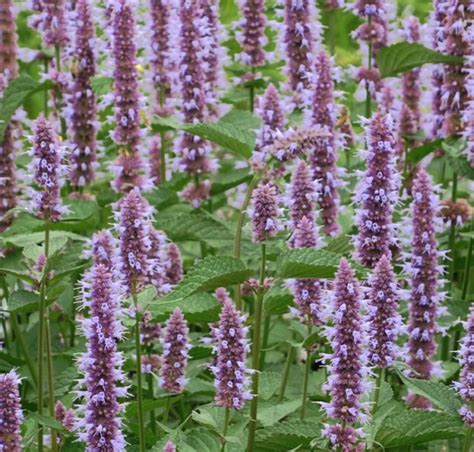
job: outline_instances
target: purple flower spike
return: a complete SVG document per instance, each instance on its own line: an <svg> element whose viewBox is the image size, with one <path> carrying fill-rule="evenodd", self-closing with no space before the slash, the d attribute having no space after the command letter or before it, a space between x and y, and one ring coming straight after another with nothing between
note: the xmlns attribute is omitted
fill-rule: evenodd
<svg viewBox="0 0 474 452"><path fill-rule="evenodd" d="M235 34L243 50L239 57L243 64L255 67L264 65L266 61L266 54L263 48L266 43L265 30L266 23L265 8L265 4L264 0L239 0L241 11L242 19L237 25L241 27L241 31Z"/></svg>
<svg viewBox="0 0 474 452"><path fill-rule="evenodd" d="M467 57L467 65L466 88L468 97L463 114L463 118L464 128L463 135L466 140L467 145L466 148L466 156L472 167L474 168L474 27L471 27L470 31L473 36L472 38L471 55Z"/></svg>
<svg viewBox="0 0 474 452"><path fill-rule="evenodd" d="M323 405L329 417L343 424L338 426L327 426L323 432L327 435L333 446L339 447L346 451L352 450L359 437L360 433L349 425L364 420L365 416L362 410L360 399L362 395L367 389L364 380L367 374L366 363L363 340L364 336L363 323L360 311L361 307L359 284L355 277L354 272L347 260L342 258L334 281L333 310L334 327L327 328L327 333L332 345L333 353L328 356L328 366L329 376L328 381L324 388L330 392L331 402Z"/></svg>
<svg viewBox="0 0 474 452"><path fill-rule="evenodd" d="M189 330L185 319L180 309L176 308L167 322L165 334L162 340L163 349L163 353L162 357L163 361L160 370L160 386L169 392L177 394L182 392L186 383L185 373L188 357L188 352L191 347L188 337Z"/></svg>
<svg viewBox="0 0 474 452"><path fill-rule="evenodd" d="M249 216L252 220L253 240L256 242L262 242L275 235L280 229L278 218L281 212L278 206L279 202L279 196L277 187L275 185L268 183L261 183L253 190L251 201L251 207L249 210Z"/></svg>
<svg viewBox="0 0 474 452"><path fill-rule="evenodd" d="M436 350L435 334L437 330L436 319L438 302L440 298L438 283L442 270L438 264L438 258L437 243L435 235L435 217L437 213L438 203L437 197L433 193L431 178L424 170L420 169L413 184L413 200L411 205L412 227L410 231L412 252L411 261L407 266L411 279L410 283L411 287L408 330L410 337L408 345L409 356L408 363L413 370L411 376L423 379L430 379L433 374L433 360ZM418 396L414 396L408 400L414 407L426 407L426 401Z"/></svg>
<svg viewBox="0 0 474 452"><path fill-rule="evenodd" d="M149 257L151 246L150 231L151 227L150 224L152 209L148 203L140 194L139 190L135 188L128 193L120 202L120 210L116 218L119 223L117 227L120 238L120 266L121 276L129 293L142 285L151 271L151 261Z"/></svg>
<svg viewBox="0 0 474 452"><path fill-rule="evenodd" d="M87 343L87 350L79 360L79 369L85 376L79 383L86 388L78 391L78 397L84 399L84 417L78 420L79 439L87 444L87 451L106 450L125 450L125 442L121 429L121 419L118 414L123 410L118 400L128 395L125 387L118 385L125 382L125 376L122 372L123 357L117 350L117 341L121 340L123 332L120 320L121 310L120 301L122 296L120 282L116 280L107 267L101 264L94 264L84 277L82 288L83 301L82 306L89 310L89 317L83 320L82 327Z"/></svg>
<svg viewBox="0 0 474 452"><path fill-rule="evenodd" d="M369 280L370 289L368 299L369 347L369 362L374 366L378 368L386 368L392 366L398 355L396 340L401 330L401 318L398 312L398 304L400 296L396 281L396 277L389 259L386 255L382 255L379 261L376 265L374 271Z"/></svg>
<svg viewBox="0 0 474 452"><path fill-rule="evenodd" d="M86 258L92 257L95 264L101 264L108 268L112 271L116 260L116 249L117 245L116 240L109 230L103 230L94 234L90 243L90 249L84 252Z"/></svg>
<svg viewBox="0 0 474 452"><path fill-rule="evenodd" d="M129 0L118 0L114 6L113 23L113 53L115 62L114 75L114 90L115 118L116 126L112 137L119 146L119 156L113 169L116 173L116 178L113 184L115 191L127 191L132 187L143 187L144 181L141 174L143 170L143 163L139 153L139 146L141 137L139 103L138 78L136 65L135 26L135 21L132 7Z"/></svg>
<svg viewBox="0 0 474 452"><path fill-rule="evenodd" d="M21 407L19 389L20 380L15 370L12 370L5 374L0 374L0 417L1 421L0 426L0 451L19 452L22 450L20 428L23 418Z"/></svg>
<svg viewBox="0 0 474 452"><path fill-rule="evenodd" d="M416 135L420 130L421 117L420 106L421 90L420 73L420 69L417 68L402 74L402 104L399 121L400 125L400 133L403 135ZM407 42L412 43L416 43L420 41L420 23L418 18L414 16L410 16L405 21L405 37Z"/></svg>
<svg viewBox="0 0 474 452"><path fill-rule="evenodd" d="M314 1L306 0L297 1L291 0L284 0L284 22L283 43L287 59L286 73L289 79L289 88L293 93L293 100L296 107L303 107L308 101L309 90L311 83L311 75L313 64L313 47L321 41L321 30L316 28L313 24L319 24L319 19L316 14Z"/></svg>
<svg viewBox="0 0 474 452"><path fill-rule="evenodd" d="M293 295L296 304L298 308L296 313L303 323L315 326L321 325L322 322L321 317L321 284L319 280L315 279L296 279L288 282L288 285Z"/></svg>
<svg viewBox="0 0 474 452"><path fill-rule="evenodd" d="M171 264L168 260L167 251L167 238L165 234L152 228L149 230L149 239L151 243L148 255L150 263L149 281L155 288L158 294L162 295L170 291L172 287L167 276L167 270Z"/></svg>
<svg viewBox="0 0 474 452"><path fill-rule="evenodd" d="M95 34L90 0L78 0L76 6L74 57L76 61L76 68L70 98L70 118L72 143L70 180L73 187L81 187L90 183L95 178L96 158L96 133L97 129L96 118L96 99L91 84L91 78L95 76L96 70L95 66L94 43Z"/></svg>
<svg viewBox="0 0 474 452"><path fill-rule="evenodd" d="M3 140L0 140L0 219L8 211L16 206L17 202L16 196L17 192L16 171L15 154L16 128L13 124L9 124L4 131ZM0 45L0 96L8 84L9 81L17 76L18 71L17 60L17 40L15 20L12 9L13 5L11 0L8 0L0 2L0 36L2 36L2 42ZM8 219L0 220L0 232L3 232L10 222Z"/></svg>
<svg viewBox="0 0 474 452"><path fill-rule="evenodd" d="M359 208L356 214L356 220L359 232L355 240L356 248L356 257L366 267L373 268L383 255L391 256L390 247L395 244L394 229L392 218L393 210L398 199L399 179L395 164L395 144L393 132L393 126L390 116L385 116L377 112L371 119L367 128L367 138L368 152L366 157L367 161L367 169L362 176L356 189L355 200Z"/></svg>
<svg viewBox="0 0 474 452"><path fill-rule="evenodd" d="M315 67L315 80L313 96L313 103L311 123L329 135L316 139L310 157L314 178L319 182L318 197L318 202L321 212L324 233L328 235L336 235L340 229L337 218L339 203L339 197L337 192L336 157L335 120L335 106L333 88L331 60L324 50L317 55Z"/></svg>
<svg viewBox="0 0 474 452"><path fill-rule="evenodd" d="M173 442L169 441L165 444L163 451L164 452L176 452L176 447Z"/></svg>
<svg viewBox="0 0 474 452"><path fill-rule="evenodd" d="M75 413L73 409L67 409L61 401L57 401L55 407L55 419L59 421L68 431L72 431L76 423L76 418Z"/></svg>
<svg viewBox="0 0 474 452"><path fill-rule="evenodd" d="M62 184L61 176L63 172L61 163L62 155L58 142L56 133L51 125L43 116L36 120L34 131L31 169L34 175L34 181L40 191L33 191L32 196L34 205L32 209L36 211L39 218L55 222L59 220L65 209L61 206L60 191Z"/></svg>
<svg viewBox="0 0 474 452"><path fill-rule="evenodd" d="M243 408L246 400L251 399L251 395L247 388L249 383L248 376L248 371L245 367L246 358L249 350L249 346L246 337L248 332L248 328L244 326L246 318L239 313L232 301L226 300L223 304L218 325L213 327L212 336L215 345L213 349L216 355L216 359L211 369L215 377L214 385L216 389L215 402L217 406L238 410Z"/></svg>
<svg viewBox="0 0 474 452"><path fill-rule="evenodd" d="M466 76L468 72L462 63L460 64L444 65L444 82L442 88L443 92L441 101L445 116L444 117L443 132L448 136L462 133L463 129L462 113L465 108L468 101L468 93L466 83ZM469 29L474 19L474 10L471 0L463 0L457 1L451 0L446 3L446 16L444 22L444 35L443 50L450 55L463 57L470 54L472 48L473 32Z"/></svg>
<svg viewBox="0 0 474 452"><path fill-rule="evenodd" d="M179 283L183 277L183 267L181 253L178 246L174 243L170 243L167 248L167 258L168 266L166 270L166 276L171 285L175 285Z"/></svg>
<svg viewBox="0 0 474 452"><path fill-rule="evenodd" d="M147 311L143 313L140 325L141 341L142 345L146 347L152 345L159 340L161 333L161 327L159 323L153 321L152 317L150 312Z"/></svg>
<svg viewBox="0 0 474 452"><path fill-rule="evenodd" d="M464 324L466 334L462 341L459 356L459 362L462 368L459 380L460 381L455 383L455 387L466 404L459 411L467 427L474 428L474 411L472 407L474 400L474 304L471 304L470 311L467 321Z"/></svg>
<svg viewBox="0 0 474 452"><path fill-rule="evenodd" d="M65 0L40 0L41 16L38 23L40 31L42 35L45 46L56 46L63 49L69 42L67 31Z"/></svg>

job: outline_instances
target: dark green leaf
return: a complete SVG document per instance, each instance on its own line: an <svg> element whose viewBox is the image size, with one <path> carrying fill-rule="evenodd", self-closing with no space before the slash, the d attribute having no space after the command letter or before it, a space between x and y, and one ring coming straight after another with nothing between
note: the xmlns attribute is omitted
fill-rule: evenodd
<svg viewBox="0 0 474 452"><path fill-rule="evenodd" d="M420 146L413 149L408 153L407 160L415 165L425 157L438 149L441 149L442 144L444 140L442 139L437 139L435 140Z"/></svg>
<svg viewBox="0 0 474 452"><path fill-rule="evenodd" d="M62 423L51 417L43 415L41 415L38 413L29 412L28 417L33 419L37 421L41 425L45 427L52 428L64 435L69 435L70 433L62 424Z"/></svg>
<svg viewBox="0 0 474 452"><path fill-rule="evenodd" d="M39 307L39 294L25 290L19 290L11 293L8 299L8 308L11 313L27 313L36 311Z"/></svg>
<svg viewBox="0 0 474 452"><path fill-rule="evenodd" d="M276 265L277 271L277 275L282 278L332 278L336 272L341 256L324 250L308 249L295 249L283 253L278 259Z"/></svg>

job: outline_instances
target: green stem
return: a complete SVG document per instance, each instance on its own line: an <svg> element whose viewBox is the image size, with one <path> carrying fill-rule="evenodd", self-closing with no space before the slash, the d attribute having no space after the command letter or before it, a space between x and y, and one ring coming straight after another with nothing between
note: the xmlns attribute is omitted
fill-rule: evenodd
<svg viewBox="0 0 474 452"><path fill-rule="evenodd" d="M19 344L21 352L24 358L31 376L33 382L36 389L37 389L37 376L35 367L30 354L27 349L25 341L24 336L21 331L18 322L17 317L15 313L10 313L10 319L11 323L16 339Z"/></svg>
<svg viewBox="0 0 474 452"><path fill-rule="evenodd" d="M255 88L252 86L250 86L249 89L249 106L250 112L254 112L255 94Z"/></svg>
<svg viewBox="0 0 474 452"><path fill-rule="evenodd" d="M55 408L54 385L54 377L52 356L51 337L49 322L49 316L48 309L46 309L45 333L46 337L47 366L48 372L48 382L47 380L48 390L49 414L51 418L55 418ZM58 448L57 439L57 433L55 429L51 428L51 449L53 452L57 452Z"/></svg>
<svg viewBox="0 0 474 452"><path fill-rule="evenodd" d="M309 378L311 367L311 352L310 348L307 348L307 356L305 366L305 370L303 388L302 405L300 415L300 419L303 420L306 414L306 406L308 387ZM309 323L308 328L307 337L309 338L312 332L312 327Z"/></svg>
<svg viewBox="0 0 474 452"><path fill-rule="evenodd" d="M135 343L137 366L136 365L137 379L137 405L139 429L139 438L140 446L139 448L140 452L144 452L146 447L145 440L143 401L142 370L141 372L142 359L142 355L140 333L140 314L138 308L138 302L135 283L132 286L132 295L135 311Z"/></svg>
<svg viewBox="0 0 474 452"><path fill-rule="evenodd" d="M44 89L43 106L44 114L45 118L47 118L49 113L48 103L49 97L49 91L46 89L45 91ZM44 56L44 71L46 75L48 74L49 64L48 58Z"/></svg>
<svg viewBox="0 0 474 452"><path fill-rule="evenodd" d="M376 369L377 376L376 385L374 393L373 404L373 409L372 413L376 412L380 397L382 384L385 379L385 369L381 368L383 369Z"/></svg>
<svg viewBox="0 0 474 452"><path fill-rule="evenodd" d="M167 423L169 418L169 414L171 406L171 397L170 395L167 399L167 400L163 416L163 418L162 422L165 426Z"/></svg>
<svg viewBox="0 0 474 452"><path fill-rule="evenodd" d="M328 25L329 41L329 46L330 54L333 55L335 54L336 44L336 10L333 9L328 12L329 18L328 16L329 21Z"/></svg>
<svg viewBox="0 0 474 452"><path fill-rule="evenodd" d="M164 184L166 181L166 134L164 131L160 131L160 184ZM161 109L163 108L165 101L165 86L161 85L159 92L159 101Z"/></svg>
<svg viewBox="0 0 474 452"><path fill-rule="evenodd" d="M474 430L473 428L469 428L466 434L463 447L462 452L470 452L471 450L472 443L473 439L473 434Z"/></svg>
<svg viewBox="0 0 474 452"><path fill-rule="evenodd" d="M266 349L268 345L268 343L270 327L271 316L270 315L266 315L264 321L263 333L262 350L260 354L260 370L263 371L264 369L265 363Z"/></svg>
<svg viewBox="0 0 474 452"><path fill-rule="evenodd" d="M49 242L50 234L48 221L46 219L45 224L45 237L44 241L45 257L45 264L41 281L40 290L39 322L38 343L38 367L37 408L38 414L43 415L44 395L43 391L44 379L44 356L45 338L46 300L46 288L48 269ZM38 451L43 452L43 427L40 423L38 426Z"/></svg>
<svg viewBox="0 0 474 452"><path fill-rule="evenodd" d="M366 104L365 109L366 117L369 118L371 117L371 95L369 85L366 80ZM368 51L368 66L369 72L372 68L372 57L373 45L371 40L369 40ZM369 29L371 24L372 18L370 15L368 18L368 21Z"/></svg>
<svg viewBox="0 0 474 452"><path fill-rule="evenodd" d="M285 394L286 388L288 382L289 374L293 358L294 349L292 345L290 343L289 347L287 357L284 368L278 397L278 403L282 402Z"/></svg>
<svg viewBox="0 0 474 452"><path fill-rule="evenodd" d="M153 383L153 377L152 373L147 375L148 383L148 391L150 400L153 400L154 396ZM154 410L150 410L150 424L151 430L155 435L156 433L156 427L155 412Z"/></svg>
<svg viewBox="0 0 474 452"><path fill-rule="evenodd" d="M67 129L65 120L62 116L60 111L63 103L63 97L62 93L59 88L56 93L58 100L58 111L57 113L60 118L61 134L62 138L65 139L67 135ZM55 47L55 55L56 69L59 74L62 68L61 67L61 49L57 44Z"/></svg>
<svg viewBox="0 0 474 452"><path fill-rule="evenodd" d="M466 298L469 285L469 280L470 280L469 276L471 264L474 240L471 236L469 243L466 259L464 270L463 282L462 289L462 299L465 300ZM471 226L470 230L472 234L474 223L474 218L471 222Z"/></svg>
<svg viewBox="0 0 474 452"><path fill-rule="evenodd" d="M241 251L242 231L247 209L250 202L251 196L254 189L258 181L258 176L254 175L248 186L244 201L239 212L235 236L234 247L234 256L240 259ZM235 290L235 295L236 305L239 310L242 310L243 306L240 285L236 285Z"/></svg>
<svg viewBox="0 0 474 452"><path fill-rule="evenodd" d="M252 452L254 447L257 423L258 402L259 382L260 345L261 335L262 309L264 292L263 283L264 285L266 262L266 248L265 244L261 244L261 262L259 283L259 287L256 296L253 331L252 346L252 368L254 372L252 376L252 389L253 397L251 401L250 412L249 426L248 443L247 448L248 452Z"/></svg>
<svg viewBox="0 0 474 452"><path fill-rule="evenodd" d="M222 439L223 443L222 444L221 452L224 452L225 450L226 441L225 437L226 437L230 421L231 416L231 412L229 408L226 408L225 410L224 429L223 427Z"/></svg>

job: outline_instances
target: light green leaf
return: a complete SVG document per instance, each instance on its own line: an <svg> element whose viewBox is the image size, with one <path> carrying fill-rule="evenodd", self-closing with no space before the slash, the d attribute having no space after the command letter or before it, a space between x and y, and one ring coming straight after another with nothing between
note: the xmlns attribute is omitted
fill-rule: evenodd
<svg viewBox="0 0 474 452"><path fill-rule="evenodd" d="M274 424L283 418L294 412L301 407L301 400L290 400L277 404L273 401L269 401L265 403L260 404L258 412L258 421L260 421L265 428Z"/></svg>
<svg viewBox="0 0 474 452"><path fill-rule="evenodd" d="M260 374L259 381L259 395L263 400L267 400L271 398L279 388L281 383L281 373L277 372L269 371L265 371Z"/></svg>
<svg viewBox="0 0 474 452"><path fill-rule="evenodd" d="M376 56L378 67L383 78L395 76L426 64L448 64L452 63L463 64L463 58L461 57L446 55L427 48L420 44L414 43L401 42L390 46L379 49Z"/></svg>
<svg viewBox="0 0 474 452"><path fill-rule="evenodd" d="M24 234L20 234L13 236L4 237L5 243L13 245L22 248L42 243L45 235L44 232L33 232L35 233ZM65 237L75 241L86 241L86 237L71 232L65 231L50 231L50 239L53 240L57 239L61 237Z"/></svg>
<svg viewBox="0 0 474 452"><path fill-rule="evenodd" d="M416 164L429 154L441 148L444 139L436 139L436 140L426 143L418 147L414 148L410 150L407 156L407 160L412 163Z"/></svg>
<svg viewBox="0 0 474 452"><path fill-rule="evenodd" d="M11 293L8 299L8 308L10 312L15 314L22 313L27 313L36 311L39 307L39 295L36 293L21 289Z"/></svg>
<svg viewBox="0 0 474 452"><path fill-rule="evenodd" d="M261 126L261 120L255 114L245 110L236 109L234 108L223 116L220 120L220 122L225 122L250 130L258 130Z"/></svg>
<svg viewBox="0 0 474 452"><path fill-rule="evenodd" d="M320 250L305 248L307 249L298 249L290 250L282 254L278 259L276 265L276 271L278 276L282 278L332 278L337 270L341 256L324 250Z"/></svg>
<svg viewBox="0 0 474 452"><path fill-rule="evenodd" d="M32 412L28 412L28 417L33 419L37 421L41 425L45 427L52 428L64 435L69 435L70 433L62 424L62 423L51 417Z"/></svg>
<svg viewBox="0 0 474 452"><path fill-rule="evenodd" d="M107 94L111 92L112 91L113 79L112 77L97 76L92 78L91 83L92 88L95 94L99 96Z"/></svg>

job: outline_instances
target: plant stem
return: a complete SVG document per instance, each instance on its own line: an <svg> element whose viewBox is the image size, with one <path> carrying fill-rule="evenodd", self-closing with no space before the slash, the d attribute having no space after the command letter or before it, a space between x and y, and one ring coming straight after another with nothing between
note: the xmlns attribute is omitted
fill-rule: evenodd
<svg viewBox="0 0 474 452"><path fill-rule="evenodd" d="M160 130L160 184L164 184L166 181L166 132ZM163 108L165 101L165 87L161 84L159 92L159 101L161 109Z"/></svg>
<svg viewBox="0 0 474 452"><path fill-rule="evenodd" d="M251 196L254 189L258 181L258 176L254 175L248 186L244 201L239 212L236 230L234 245L234 255L236 258L240 258L241 252L242 230L245 219L247 209L250 202ZM239 310L242 310L243 306L242 301L240 285L235 285L235 297L236 305Z"/></svg>
<svg viewBox="0 0 474 452"><path fill-rule="evenodd" d="M152 373L147 375L148 381L148 389L150 401L154 398L153 383L153 377ZM150 410L150 426L153 433L156 434L155 410Z"/></svg>
<svg viewBox="0 0 474 452"><path fill-rule="evenodd" d="M167 403L166 404L162 422L165 426L166 425L168 421L170 409L171 407L171 397L170 395L167 399Z"/></svg>
<svg viewBox="0 0 474 452"><path fill-rule="evenodd" d="M249 108L250 112L254 112L255 88L252 86L250 86L249 89Z"/></svg>
<svg viewBox="0 0 474 452"><path fill-rule="evenodd" d="M55 408L54 385L54 381L53 364L52 357L51 336L49 323L49 319L48 310L46 310L45 332L46 338L47 365L48 371L48 379L47 383L48 387L49 414L51 418L55 418ZM55 430L51 427L51 451L56 452L58 449L57 438L57 434Z"/></svg>
<svg viewBox="0 0 474 452"><path fill-rule="evenodd" d="M464 270L463 282L462 289L462 299L465 300L467 295L467 291L469 286L469 280L470 280L469 276L472 258L472 255L474 240L472 236L469 241L469 244L466 259ZM472 234L474 223L474 218L471 222L471 226L470 230Z"/></svg>
<svg viewBox="0 0 474 452"><path fill-rule="evenodd" d="M293 353L294 349L292 345L290 344L289 343L288 355L287 353L287 358L283 372L282 379L279 391L278 399L278 403L282 403L285 393L287 384L290 370L293 359Z"/></svg>
<svg viewBox="0 0 474 452"><path fill-rule="evenodd" d="M372 414L376 412L380 397L382 384L385 379L385 369L381 368L383 369L376 369L377 376L376 385L374 393L374 397L373 402L373 404L374 402Z"/></svg>
<svg viewBox="0 0 474 452"><path fill-rule="evenodd" d="M328 24L329 42L329 46L330 54L333 55L335 54L336 44L336 10L333 9L328 12L329 17L328 18Z"/></svg>
<svg viewBox="0 0 474 452"><path fill-rule="evenodd" d="M60 110L63 103L63 97L62 93L59 88L56 93L57 95L58 101L57 105L58 109L57 113L60 119L61 133L63 140L67 137L67 130L66 123L64 117L60 114ZM57 44L55 47L55 55L56 69L59 75L61 71L61 49Z"/></svg>
<svg viewBox="0 0 474 452"><path fill-rule="evenodd" d="M44 396L43 392L44 362L45 332L46 308L46 288L48 269L49 242L50 234L48 221L45 219L45 229L44 246L45 264L41 281L40 290L39 322L38 355L38 367L37 408L38 414L43 415ZM39 424L38 427L38 448L39 452L43 452L43 426Z"/></svg>
<svg viewBox="0 0 474 452"><path fill-rule="evenodd" d="M49 113L48 110L49 90L44 90L43 105L44 114L45 118L47 118ZM49 66L49 62L47 57L44 57L44 71L46 76L48 73Z"/></svg>
<svg viewBox="0 0 474 452"><path fill-rule="evenodd" d="M265 364L266 349L268 345L268 342L270 326L271 317L270 315L266 315L264 320L263 335L262 346L262 350L260 354L260 370L263 371Z"/></svg>
<svg viewBox="0 0 474 452"><path fill-rule="evenodd" d="M365 107L366 118L370 118L371 116L371 95L369 85L366 80L366 109ZM369 40L368 51L368 66L369 72L372 68L372 51L373 47L372 40ZM368 21L369 29L371 24L372 20L371 16L368 17Z"/></svg>
<svg viewBox="0 0 474 452"><path fill-rule="evenodd" d="M305 417L306 411L306 405L308 386L309 378L311 367L311 351L309 347L307 349L307 356L305 366L305 371L303 387L302 405L300 414L300 418L302 421ZM312 325L309 323L308 328L307 337L309 338L312 332Z"/></svg>
<svg viewBox="0 0 474 452"><path fill-rule="evenodd" d="M132 283L132 289L131 293L135 309L135 344L137 365L136 369L137 375L137 405L139 429L139 438L140 446L139 448L140 452L144 452L146 447L145 442L144 417L143 408L143 398L142 375L141 369L142 359L142 355L140 333L140 314L138 310L138 301L136 291L136 285Z"/></svg>
<svg viewBox="0 0 474 452"><path fill-rule="evenodd" d="M462 452L470 452L473 439L473 434L474 430L473 428L469 428L466 434L463 447Z"/></svg>
<svg viewBox="0 0 474 452"><path fill-rule="evenodd" d="M261 262L259 283L259 287L256 296L253 331L252 348L252 368L254 372L252 376L252 389L253 397L251 401L250 412L248 441L247 450L250 452L254 451L254 446L257 423L258 399L259 386L260 356L261 323L262 321L262 309L264 292L263 283L264 285L266 262L266 248L265 244L261 244Z"/></svg>
<svg viewBox="0 0 474 452"><path fill-rule="evenodd" d="M225 437L226 437L230 421L231 413L231 412L229 408L226 408L225 411L225 415L223 432L222 437L223 437L223 441L222 445L221 452L224 452L226 443Z"/></svg>

